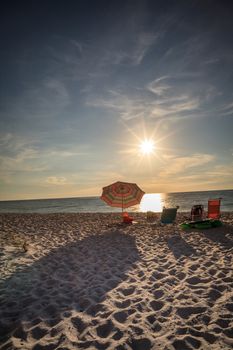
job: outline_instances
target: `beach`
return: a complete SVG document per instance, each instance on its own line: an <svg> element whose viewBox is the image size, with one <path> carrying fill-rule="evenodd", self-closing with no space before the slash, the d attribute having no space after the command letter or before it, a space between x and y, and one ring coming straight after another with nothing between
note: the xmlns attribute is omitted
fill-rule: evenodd
<svg viewBox="0 0 233 350"><path fill-rule="evenodd" d="M182 230L178 225L188 219L189 213L178 213L176 221L173 225L161 225L159 221L160 213L154 223L147 222L145 213L133 213L134 225L121 225L120 213L0 214L0 242L1 246L0 259L1 276L0 287L0 349L66 350L85 349L150 350L229 349L233 349L233 212L223 212L221 218L224 226L204 230L198 229Z"/></svg>

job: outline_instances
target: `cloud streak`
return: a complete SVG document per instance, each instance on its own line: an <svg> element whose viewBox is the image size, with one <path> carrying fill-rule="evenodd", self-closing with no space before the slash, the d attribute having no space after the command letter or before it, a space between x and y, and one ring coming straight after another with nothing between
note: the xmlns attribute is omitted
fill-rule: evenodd
<svg viewBox="0 0 233 350"><path fill-rule="evenodd" d="M51 176L47 178L45 182L52 185L58 185L58 186L62 185L62 186L67 184L67 179L64 177Z"/></svg>
<svg viewBox="0 0 233 350"><path fill-rule="evenodd" d="M159 177L160 176L164 178L169 177L175 176L173 175L181 174L185 173L190 170L193 172L198 171L200 171L200 167L202 167L207 164L214 161L215 159L214 155L208 154L192 154L194 155L184 156L182 156L184 157L168 155L163 157L166 162L166 168L159 173Z"/></svg>
<svg viewBox="0 0 233 350"><path fill-rule="evenodd" d="M144 117L147 119L156 118L154 119L163 118L171 119L173 118L180 119L192 117L200 111L202 102L201 98L184 89L179 90L169 81L169 77L161 77L147 84L145 87L137 89L132 89L128 94L120 91L112 90L107 91L105 97L91 98L87 100L86 104L95 107L104 108L111 111L111 110L118 113L119 117L125 120L129 120Z"/></svg>

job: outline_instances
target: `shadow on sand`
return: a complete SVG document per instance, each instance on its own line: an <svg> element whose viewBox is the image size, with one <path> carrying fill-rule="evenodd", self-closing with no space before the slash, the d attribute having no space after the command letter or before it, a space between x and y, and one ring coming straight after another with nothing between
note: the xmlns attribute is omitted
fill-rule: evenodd
<svg viewBox="0 0 233 350"><path fill-rule="evenodd" d="M172 252L175 258L178 259L185 256L191 256L198 255L197 251L187 242L178 234L172 236L167 239L167 244L169 248Z"/></svg>
<svg viewBox="0 0 233 350"><path fill-rule="evenodd" d="M1 297L0 300L0 344L8 333L15 331L22 321L30 322L33 326L43 320L52 325L59 322L59 319L71 316L72 311L82 312L94 317L101 312L103 316L106 309L104 303L106 294L115 288L127 277L126 272L133 268L134 264L139 258L134 238L118 231L113 232L107 232L70 243L64 246L51 250L49 254L36 261L31 265L23 268L21 271L17 271L10 277L4 280L0 284Z"/></svg>
<svg viewBox="0 0 233 350"><path fill-rule="evenodd" d="M225 248L229 249L233 247L233 226L224 223L223 226L218 227L214 228L204 229L199 229L191 228L186 230L187 234L189 232L193 232L201 234L202 237L207 239Z"/></svg>
<svg viewBox="0 0 233 350"><path fill-rule="evenodd" d="M233 228L231 225L225 224L221 227L213 228L207 230L203 230L202 233L204 237L213 242L218 244L224 248L225 248L229 249L233 247Z"/></svg>

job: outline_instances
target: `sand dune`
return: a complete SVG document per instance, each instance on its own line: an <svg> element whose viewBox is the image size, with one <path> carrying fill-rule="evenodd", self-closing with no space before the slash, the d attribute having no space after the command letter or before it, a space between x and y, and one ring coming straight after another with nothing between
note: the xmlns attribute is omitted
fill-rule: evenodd
<svg viewBox="0 0 233 350"><path fill-rule="evenodd" d="M164 349L168 350L211 349L232 349L233 345L233 214L223 213L224 226L216 229L183 231L177 225L184 220L187 214L178 214L177 224L164 226L147 223L143 214L134 214L137 223L129 226L119 225L119 217L115 214L4 214L0 215L1 268L0 297L0 349L22 349L47 350L58 349L62 350L81 349Z"/></svg>

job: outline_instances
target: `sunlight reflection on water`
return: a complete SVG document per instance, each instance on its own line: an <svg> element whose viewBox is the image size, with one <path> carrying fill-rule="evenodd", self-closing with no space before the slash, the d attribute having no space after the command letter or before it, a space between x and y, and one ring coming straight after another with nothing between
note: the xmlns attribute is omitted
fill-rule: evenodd
<svg viewBox="0 0 233 350"><path fill-rule="evenodd" d="M13 201L0 201L0 213L83 213L81 212L89 213L98 212L102 213L115 212L121 212L121 208L111 207L101 200L99 196L93 197L83 197L48 199L23 200ZM140 204L127 208L127 211L132 212L144 212L149 211L162 212L163 205L168 208L179 206L179 212L190 212L193 205L196 204L203 204L206 211L207 207L208 199L213 198L222 198L221 207L221 211L228 211L233 212L233 190L221 190L217 191L182 192L174 193L148 193L144 195Z"/></svg>
<svg viewBox="0 0 233 350"><path fill-rule="evenodd" d="M162 211L163 203L163 199L160 193L148 193L150 194L145 194L142 199L140 205L140 211L144 212L151 211L156 212L160 212Z"/></svg>

